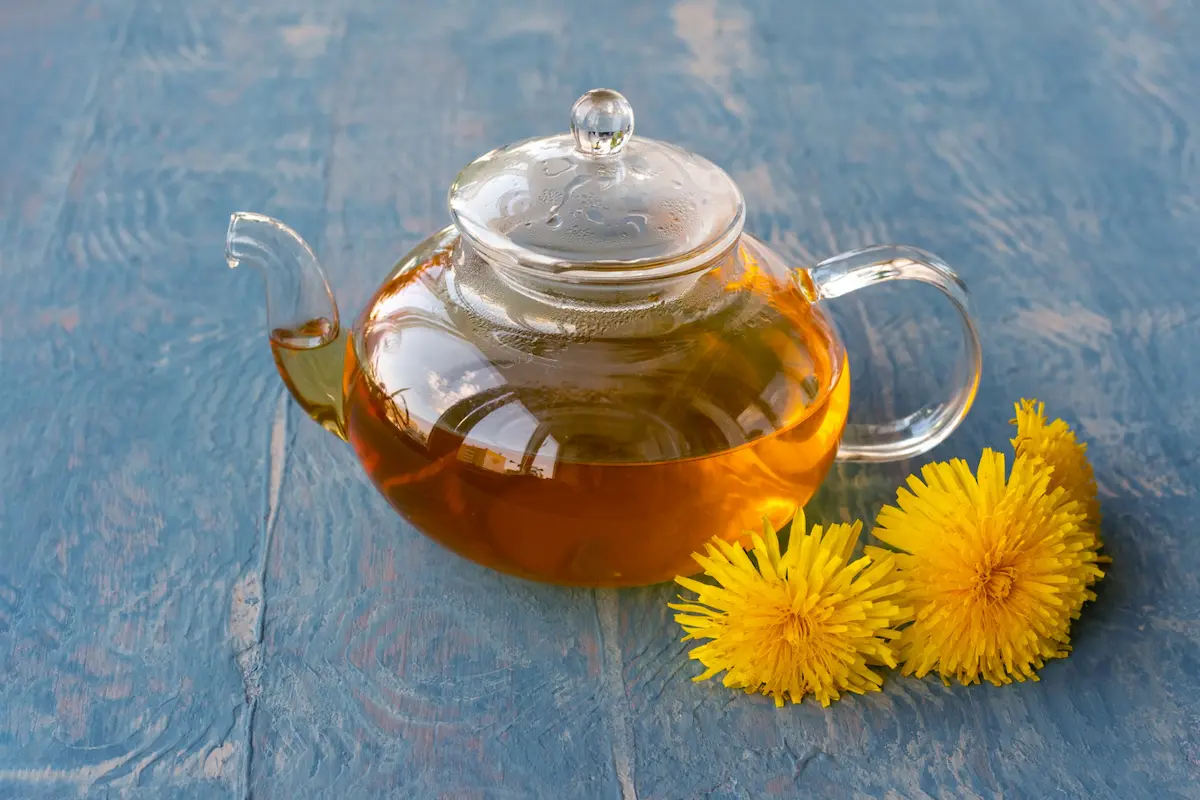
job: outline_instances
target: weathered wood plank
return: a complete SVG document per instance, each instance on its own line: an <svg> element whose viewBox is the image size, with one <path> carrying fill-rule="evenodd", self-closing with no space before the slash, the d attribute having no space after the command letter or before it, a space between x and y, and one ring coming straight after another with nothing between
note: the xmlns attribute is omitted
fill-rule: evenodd
<svg viewBox="0 0 1200 800"><path fill-rule="evenodd" d="M144 0L0 2L0 74L0 145L0 497L0 797L357 797L1196 796L1200 767L1200 552L1189 539L1196 524L1200 291L1192 274L1200 243L1197 157L1200 15L1183 1L803 4L763 0L491 4L476 0L399 6L374 0L160 3ZM1073 657L1045 668L1042 683L1001 689L894 680L883 695L787 709L686 678L695 673L666 606L670 587L599 593L534 586L479 569L436 547L395 517L367 485L349 451L295 411L280 391L266 348L257 276L222 269L220 244L228 211L247 207L287 219L319 250L349 319L393 260L445 221L445 190L459 166L494 145L563 128L570 102L595 84L622 89L638 110L638 131L701 151L733 172L747 195L750 229L802 264L867 242L898 241L930 248L959 268L973 289L985 344L986 377L973 416L937 455L975 457L984 445L1004 446L1012 400L1034 394L1077 425L1091 443L1115 567L1077 629ZM836 312L854 356L856 418L906 413L940 387L950 362L950 317L928 309L929 291L888 287L840 304ZM871 518L912 464L836 469L811 511L818 519Z"/></svg>

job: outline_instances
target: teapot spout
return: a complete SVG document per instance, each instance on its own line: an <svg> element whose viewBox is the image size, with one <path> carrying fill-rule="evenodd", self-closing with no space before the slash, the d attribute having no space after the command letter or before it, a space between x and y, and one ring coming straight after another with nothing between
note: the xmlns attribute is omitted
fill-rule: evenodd
<svg viewBox="0 0 1200 800"><path fill-rule="evenodd" d="M238 212L231 216L225 247L225 259L231 269L246 264L258 270L266 283L267 321L275 363L286 385L296 401L313 419L340 438L346 438L343 408L343 378L347 338L341 327L336 302L321 267L311 248L294 230L278 220L256 213Z"/></svg>

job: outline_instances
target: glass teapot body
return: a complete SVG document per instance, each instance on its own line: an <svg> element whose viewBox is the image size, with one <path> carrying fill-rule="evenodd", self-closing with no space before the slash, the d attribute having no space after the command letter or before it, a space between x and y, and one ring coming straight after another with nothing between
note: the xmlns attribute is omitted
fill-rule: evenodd
<svg viewBox="0 0 1200 800"><path fill-rule="evenodd" d="M480 255L451 228L429 239L394 270L359 317L348 342L344 373L344 431L375 485L399 512L427 534L468 558L513 574L563 584L640 586L694 571L691 555L715 534L727 539L761 527L763 519L780 526L813 494L836 456L849 405L849 378L841 343L824 313L769 251L748 236L702 271L661 281L652 296L635 298L626 289L607 301L592 287L580 298L565 285L555 294L522 285Z"/></svg>
<svg viewBox="0 0 1200 800"><path fill-rule="evenodd" d="M593 586L646 585L697 571L692 557L710 539L743 540L765 523L779 527L812 496L835 459L883 461L919 455L947 437L970 408L980 375L980 348L962 283L939 258L911 247L883 246L845 253L807 269L786 263L742 228L742 193L713 163L651 139L631 144L633 113L618 93L594 89L572 109L572 135L530 140L482 156L462 171L449 196L453 224L429 238L395 266L349 330L341 323L332 293L310 248L286 224L258 214L234 213L225 243L228 264L254 264L266 277L268 320L277 367L297 402L324 427L350 442L377 490L418 529L463 556L504 572L551 583ZM870 284L911 278L940 288L961 314L964 346L949 396L906 417L879 425L847 424L851 381L844 347L824 310L824 301Z"/></svg>

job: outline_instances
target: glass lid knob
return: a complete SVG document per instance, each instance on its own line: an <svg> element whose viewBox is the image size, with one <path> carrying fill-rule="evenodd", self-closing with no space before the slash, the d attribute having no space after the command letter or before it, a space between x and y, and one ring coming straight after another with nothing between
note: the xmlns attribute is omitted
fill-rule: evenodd
<svg viewBox="0 0 1200 800"><path fill-rule="evenodd" d="M634 129L634 115L632 107L625 97L616 91L607 89L592 89L578 99L572 108L570 125L579 151L592 155L607 155L619 153L631 137Z"/></svg>

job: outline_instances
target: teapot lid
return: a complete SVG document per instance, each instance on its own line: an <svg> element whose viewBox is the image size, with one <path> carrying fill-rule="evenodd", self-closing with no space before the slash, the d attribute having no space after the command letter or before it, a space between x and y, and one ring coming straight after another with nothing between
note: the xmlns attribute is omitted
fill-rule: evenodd
<svg viewBox="0 0 1200 800"><path fill-rule="evenodd" d="M605 273L668 264L676 270L703 263L736 242L745 218L742 192L726 172L703 157L667 143L647 138L633 138L634 114L629 102L616 91L595 88L582 96L570 110L571 133L525 140L484 154L461 171L448 192L450 211L456 227L493 260L562 272L580 270Z"/></svg>

